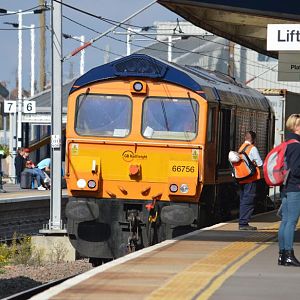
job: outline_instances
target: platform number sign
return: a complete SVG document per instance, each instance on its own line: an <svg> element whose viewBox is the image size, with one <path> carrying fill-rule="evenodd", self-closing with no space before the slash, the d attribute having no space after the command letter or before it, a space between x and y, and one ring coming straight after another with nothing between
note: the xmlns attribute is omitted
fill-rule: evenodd
<svg viewBox="0 0 300 300"><path fill-rule="evenodd" d="M4 113L16 113L17 111L17 104L15 100L4 100Z"/></svg>
<svg viewBox="0 0 300 300"><path fill-rule="evenodd" d="M23 101L23 113L34 114L36 113L36 102L34 101Z"/></svg>

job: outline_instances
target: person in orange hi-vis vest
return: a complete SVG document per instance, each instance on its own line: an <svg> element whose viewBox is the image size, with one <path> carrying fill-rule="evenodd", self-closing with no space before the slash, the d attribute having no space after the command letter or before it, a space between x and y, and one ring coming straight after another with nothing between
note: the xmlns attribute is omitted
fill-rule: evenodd
<svg viewBox="0 0 300 300"><path fill-rule="evenodd" d="M240 152L244 151L248 156L252 162L256 165L256 171L254 175L239 182L240 186L240 200L239 223L239 230L257 230L257 228L249 225L249 221L253 213L254 209L254 201L256 194L257 182L261 177L259 166L260 167L264 164L259 154L257 147L255 147L256 133L252 131L248 131L245 135L245 139L244 143L240 146L239 151Z"/></svg>

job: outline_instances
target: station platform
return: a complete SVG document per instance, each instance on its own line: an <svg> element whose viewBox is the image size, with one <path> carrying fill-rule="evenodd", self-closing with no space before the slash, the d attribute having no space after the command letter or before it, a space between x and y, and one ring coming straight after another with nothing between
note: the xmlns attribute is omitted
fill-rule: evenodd
<svg viewBox="0 0 300 300"><path fill-rule="evenodd" d="M6 192L0 192L0 204L3 203L21 201L25 201L37 199L46 199L50 198L50 190L40 191L36 189L21 189L19 184L7 183L9 182L3 184L3 190ZM66 189L62 189L62 196L67 196L67 191Z"/></svg>
<svg viewBox="0 0 300 300"><path fill-rule="evenodd" d="M150 300L167 299L202 299L223 300L284 299L295 300L300 298L300 269L293 267L277 266L278 250L277 241L277 231L280 223L275 211L255 216L250 224L258 227L258 231L239 231L237 222L222 223L196 231L172 240L168 240L148 248L132 253L93 269L31 298L35 300L98 299L146 299ZM295 254L300 258L300 234L296 232Z"/></svg>

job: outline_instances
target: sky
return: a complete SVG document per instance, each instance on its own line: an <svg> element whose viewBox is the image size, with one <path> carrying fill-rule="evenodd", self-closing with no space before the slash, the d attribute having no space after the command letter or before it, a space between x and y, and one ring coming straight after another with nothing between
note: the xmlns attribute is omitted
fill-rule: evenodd
<svg viewBox="0 0 300 300"><path fill-rule="evenodd" d="M3 22L18 22L18 15L0 15L0 82L6 81L9 89L15 88L16 84L18 57L18 30L13 30L13 27ZM94 14L115 21L121 21L152 2L151 0L64 0L65 3ZM122 42L106 37L99 40L93 45L99 49L88 47L85 53L85 71L103 63L105 59L113 60L126 54L126 35L116 34L111 33L109 36L122 40ZM63 32L76 37L84 35L85 40L89 40L99 35L99 34L83 27L67 19L68 18L102 33L113 26L108 23L86 15L70 8L63 7L63 15L67 18L63 18ZM182 19L178 16L157 3L152 6L130 21L130 25L143 26L151 26L156 21L171 21L176 22L176 18ZM23 88L30 90L30 30L23 30ZM9 11L13 11L31 9L39 4L39 0L0 0L0 7ZM64 62L63 70L65 82L69 77L73 69L73 74L79 75L80 53L76 56ZM63 39L63 54L67 55L81 44L73 39ZM50 80L50 31L46 29L46 37L47 41L46 52L46 67L47 79ZM36 29L35 65L35 77L38 81L39 59L39 29ZM32 24L39 27L39 15L28 14L23 16L23 25L28 26ZM46 12L46 24L50 27L50 12ZM134 42L142 47L152 42L138 41ZM123 29L118 29L117 32L125 31ZM111 52L108 55L103 49ZM133 46L133 50L139 49Z"/></svg>

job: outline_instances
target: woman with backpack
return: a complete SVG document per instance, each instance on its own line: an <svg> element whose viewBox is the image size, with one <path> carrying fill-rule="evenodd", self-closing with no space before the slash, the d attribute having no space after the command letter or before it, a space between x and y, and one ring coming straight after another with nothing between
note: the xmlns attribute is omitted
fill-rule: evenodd
<svg viewBox="0 0 300 300"><path fill-rule="evenodd" d="M281 209L282 219L278 233L279 249L279 253L278 264L286 266L295 266L299 267L300 263L295 256L293 248L294 237L294 233L300 214L300 114L292 114L288 119L286 123L286 128L292 132L288 134L286 140L292 140L287 146L285 154L286 161L288 172L286 183L281 188L281 194L282 204Z"/></svg>

